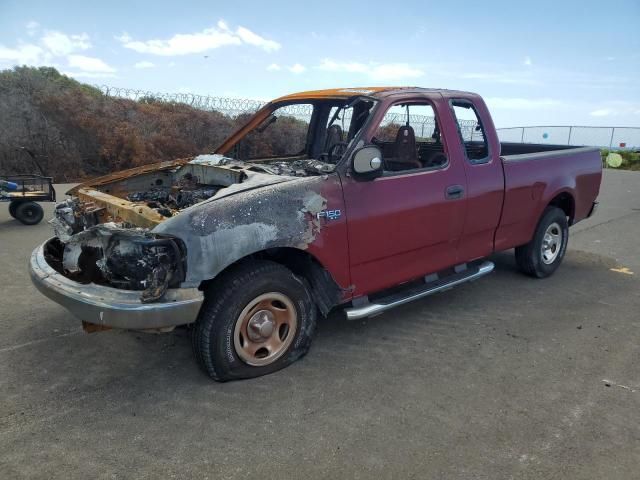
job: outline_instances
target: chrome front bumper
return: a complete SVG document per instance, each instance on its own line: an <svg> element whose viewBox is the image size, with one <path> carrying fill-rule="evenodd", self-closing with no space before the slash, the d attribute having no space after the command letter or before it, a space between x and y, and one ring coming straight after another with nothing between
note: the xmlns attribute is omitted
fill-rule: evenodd
<svg viewBox="0 0 640 480"><path fill-rule="evenodd" d="M46 296L66 308L81 320L94 324L116 328L129 329L154 329L171 327L194 322L197 316L204 299L203 293L196 288L187 288L169 289L159 302L142 303L140 299L141 292L117 289L94 284L81 284L67 278L53 269L47 262L44 256L44 243L33 251L30 261L30 273L32 281L38 290Z"/></svg>

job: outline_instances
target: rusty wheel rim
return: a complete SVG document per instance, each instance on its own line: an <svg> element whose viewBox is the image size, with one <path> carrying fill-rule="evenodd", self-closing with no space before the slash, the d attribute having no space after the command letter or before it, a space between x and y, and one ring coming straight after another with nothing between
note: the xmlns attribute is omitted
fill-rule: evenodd
<svg viewBox="0 0 640 480"><path fill-rule="evenodd" d="M273 363L285 353L294 339L297 329L297 314L294 304L287 296L277 292L269 292L254 298L243 310L237 319L234 331L234 345L237 355L246 363L253 366L264 366Z"/></svg>

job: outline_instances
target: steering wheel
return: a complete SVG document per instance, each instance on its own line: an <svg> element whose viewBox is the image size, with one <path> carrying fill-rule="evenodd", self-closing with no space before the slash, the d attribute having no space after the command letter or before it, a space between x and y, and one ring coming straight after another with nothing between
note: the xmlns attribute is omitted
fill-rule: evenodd
<svg viewBox="0 0 640 480"><path fill-rule="evenodd" d="M327 153L328 157L326 162L334 164L345 152L348 146L347 142L337 142L330 147ZM335 160L334 158L335 155Z"/></svg>

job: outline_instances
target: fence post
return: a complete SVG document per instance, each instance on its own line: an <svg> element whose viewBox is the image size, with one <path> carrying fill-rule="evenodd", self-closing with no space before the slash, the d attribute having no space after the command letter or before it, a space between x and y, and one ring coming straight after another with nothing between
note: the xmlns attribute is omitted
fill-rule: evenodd
<svg viewBox="0 0 640 480"><path fill-rule="evenodd" d="M571 145L571 138L572 130L572 126L569 126L569 131L567 145Z"/></svg>
<svg viewBox="0 0 640 480"><path fill-rule="evenodd" d="M610 139L609 148L610 150L612 147L613 140L615 129L615 127L612 127L611 131L611 135Z"/></svg>
<svg viewBox="0 0 640 480"><path fill-rule="evenodd" d="M524 143L524 139L525 127L522 127L521 139L521 143Z"/></svg>

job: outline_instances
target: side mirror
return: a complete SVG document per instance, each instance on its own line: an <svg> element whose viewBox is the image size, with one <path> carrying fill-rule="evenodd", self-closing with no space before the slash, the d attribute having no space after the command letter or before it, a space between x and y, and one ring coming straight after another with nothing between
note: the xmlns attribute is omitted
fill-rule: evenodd
<svg viewBox="0 0 640 480"><path fill-rule="evenodd" d="M365 176L370 178L381 174L383 169L382 154L381 150L377 146L369 145L360 148L355 151L352 157L352 162L353 170L356 174Z"/></svg>

